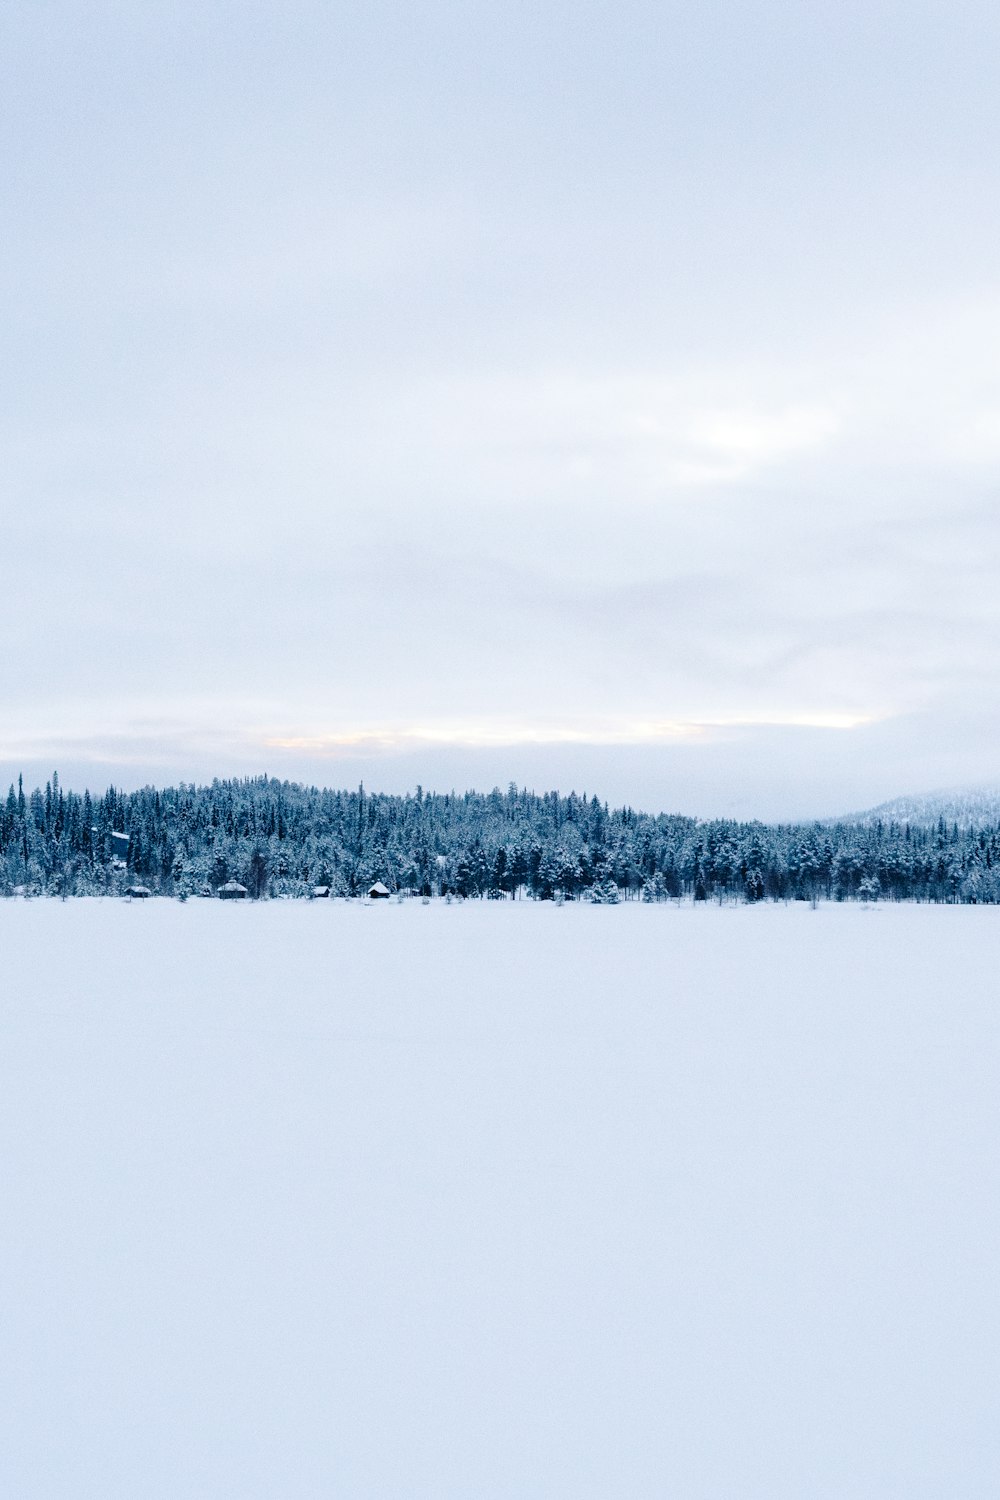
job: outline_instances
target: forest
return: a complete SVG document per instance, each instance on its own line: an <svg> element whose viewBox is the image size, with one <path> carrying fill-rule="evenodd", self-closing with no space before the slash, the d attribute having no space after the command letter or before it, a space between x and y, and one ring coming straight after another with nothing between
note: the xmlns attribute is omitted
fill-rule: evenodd
<svg viewBox="0 0 1000 1500"><path fill-rule="evenodd" d="M310 896L323 886L334 896L361 896L378 880L393 893L498 899L583 900L893 900L975 903L1000 901L1000 824L974 827L887 821L774 825L610 809L595 796L508 791L394 795L320 789L264 777L125 792L111 787L101 796L63 790L56 773L42 790L11 786L0 809L0 895L123 895L139 883L153 893L178 897L215 895L226 882L238 881L251 899Z"/></svg>

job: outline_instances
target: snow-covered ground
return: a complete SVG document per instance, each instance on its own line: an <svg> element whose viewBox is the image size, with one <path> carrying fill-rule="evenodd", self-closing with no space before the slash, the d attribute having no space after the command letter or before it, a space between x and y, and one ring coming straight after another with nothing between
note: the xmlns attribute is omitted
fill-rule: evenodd
<svg viewBox="0 0 1000 1500"><path fill-rule="evenodd" d="M717 1500L995 1500L1000 1488L1000 909L920 907L607 907L175 903L0 901L0 1325L3 1347L0 1494L24 1500Z"/></svg>

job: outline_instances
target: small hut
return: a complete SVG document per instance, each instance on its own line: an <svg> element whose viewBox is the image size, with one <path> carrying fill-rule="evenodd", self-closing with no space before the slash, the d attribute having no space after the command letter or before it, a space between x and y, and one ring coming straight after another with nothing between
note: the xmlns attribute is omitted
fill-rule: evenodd
<svg viewBox="0 0 1000 1500"><path fill-rule="evenodd" d="M374 900L389 899L391 893L383 883L379 881L372 885L367 892L369 899Z"/></svg>
<svg viewBox="0 0 1000 1500"><path fill-rule="evenodd" d="M233 879L225 883L218 888L218 895L220 899L245 899L247 895L247 888Z"/></svg>
<svg viewBox="0 0 1000 1500"><path fill-rule="evenodd" d="M311 895L313 899L325 899L330 897L330 887L326 885L317 885L312 890Z"/></svg>
<svg viewBox="0 0 1000 1500"><path fill-rule="evenodd" d="M125 894L130 899L146 899L150 897L152 893L150 889L142 885L132 885L127 888Z"/></svg>

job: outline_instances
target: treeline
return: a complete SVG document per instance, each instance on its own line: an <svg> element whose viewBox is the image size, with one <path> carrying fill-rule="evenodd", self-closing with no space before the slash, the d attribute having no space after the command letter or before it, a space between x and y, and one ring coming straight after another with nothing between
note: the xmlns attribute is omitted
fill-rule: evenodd
<svg viewBox="0 0 1000 1500"><path fill-rule="evenodd" d="M325 885L335 895L358 896L379 880L392 891L469 897L554 899L839 900L907 899L940 902L1000 901L1000 825L961 830L955 824L924 827L904 823L780 825L643 814L626 807L612 810L595 797L530 793L512 786L505 792L393 795L324 790L261 777L125 793L112 787L101 796L65 792L55 774L42 790L11 786L0 812L0 894L65 895L121 894L137 882L164 895L211 894L230 879L243 884L251 897L304 896Z"/></svg>

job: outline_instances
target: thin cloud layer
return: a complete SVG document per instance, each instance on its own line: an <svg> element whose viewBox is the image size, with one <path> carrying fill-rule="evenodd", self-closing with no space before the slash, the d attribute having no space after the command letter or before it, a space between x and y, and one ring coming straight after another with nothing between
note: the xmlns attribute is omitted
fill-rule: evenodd
<svg viewBox="0 0 1000 1500"><path fill-rule="evenodd" d="M994 12L921 4L896 17L853 4L788 14L761 2L716 16L692 6L583 7L573 21L549 4L504 15L481 6L328 10L310 4L240 8L76 6L14 4L1 66L14 168L0 270L5 326L1 763L8 773L57 760L127 780L251 770L467 782L488 775L566 784L590 765L634 800L664 799L696 753L708 770L681 783L719 807L745 776L743 811L809 802L860 805L917 786L996 776L989 720L1000 635L1000 408L998 230Z"/></svg>

